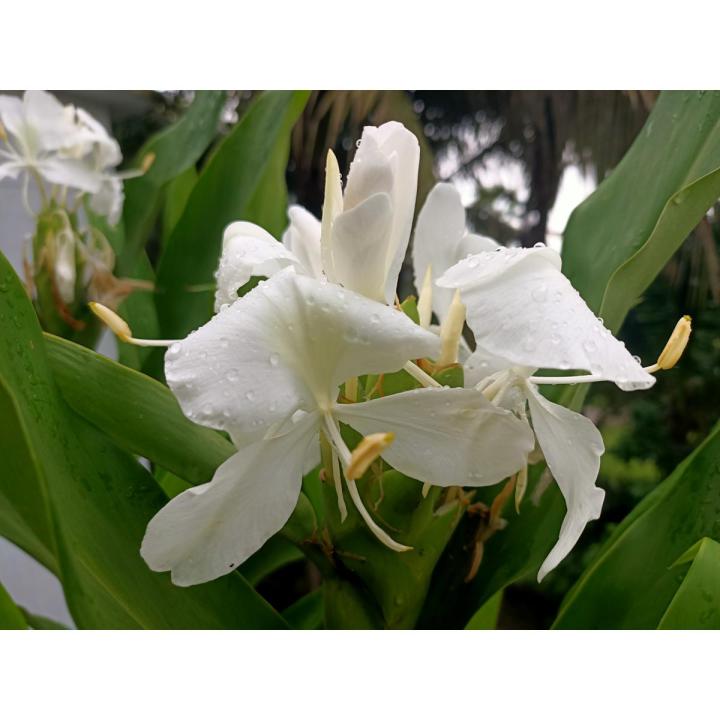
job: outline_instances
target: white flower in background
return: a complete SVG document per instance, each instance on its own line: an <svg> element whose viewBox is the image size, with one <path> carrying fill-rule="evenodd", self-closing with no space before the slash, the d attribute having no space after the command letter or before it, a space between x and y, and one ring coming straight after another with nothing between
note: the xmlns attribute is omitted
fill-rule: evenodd
<svg viewBox="0 0 720 720"><path fill-rule="evenodd" d="M329 152L322 223L300 206L292 206L289 211L290 225L280 244L262 228L247 222L236 222L226 228L217 278L216 309L237 299L237 291L254 276L268 277L286 267L293 266L297 272L319 279L325 276L332 282L376 300L389 304L394 301L398 277L409 239L416 198L419 157L419 145L414 135L397 122L390 122L378 127L366 127L350 169L344 194L339 169L334 155Z"/></svg>
<svg viewBox="0 0 720 720"><path fill-rule="evenodd" d="M166 354L165 375L185 414L197 423L228 432L239 451L218 468L212 481L176 496L150 523L140 552L153 570L171 570L175 584L188 585L207 581L233 570L285 524L296 504L308 458L317 463L317 433L324 432L344 469L349 494L371 530L386 546L399 551L410 549L391 539L364 507L354 481L378 454L399 471L430 484L482 486L498 482L523 467L534 442L529 427L506 410L494 406L476 391L459 388L422 389L359 403L337 403L338 389L343 382L358 375L398 371L408 359L435 355L439 338L417 326L400 311L333 285L300 275L289 267L243 296L185 339L172 345ZM123 339L140 344L164 344L168 342L134 340L125 324L102 307L93 308ZM340 435L339 422L346 423L368 437L352 454ZM338 472L334 473L340 509L344 511L343 493Z"/></svg>
<svg viewBox="0 0 720 720"><path fill-rule="evenodd" d="M599 517L605 491L595 486L604 447L601 435L589 419L544 398L537 390L537 384L572 384L607 380L626 390L646 389L654 385L656 365L644 369L591 311L561 271L561 257L551 249L543 246L530 249L499 249L470 256L450 268L437 282L442 287L458 291L467 311L467 321L475 336L477 349L465 363L466 385L478 387L493 403L525 417L527 405L537 441L566 501L567 512L558 541L540 568L540 580L570 552L588 521ZM588 371L589 375L562 377L534 377L537 368Z"/></svg>
<svg viewBox="0 0 720 720"><path fill-rule="evenodd" d="M22 99L11 96L0 96L0 178L34 177L40 187L41 193L45 192L43 181L52 185L89 194L92 208L100 214L106 215L113 225L118 220L122 206L122 178L129 175L114 174L114 169L123 159L117 143L94 118L85 111L70 105L64 106L52 95L43 91L26 91Z"/></svg>
<svg viewBox="0 0 720 720"><path fill-rule="evenodd" d="M468 255L496 249L499 245L492 239L468 232L466 225L466 213L458 190L450 183L437 183L429 193L417 219L413 241L413 265L415 284L418 295L418 307L423 328L430 325L430 311L432 310L441 322L445 319L452 303L454 291L437 285L436 280L458 261Z"/></svg>

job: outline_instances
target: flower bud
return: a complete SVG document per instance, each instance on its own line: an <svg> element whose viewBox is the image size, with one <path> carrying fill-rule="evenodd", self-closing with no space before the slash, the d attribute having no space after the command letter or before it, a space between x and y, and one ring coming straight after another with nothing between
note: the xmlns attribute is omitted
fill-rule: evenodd
<svg viewBox="0 0 720 720"><path fill-rule="evenodd" d="M458 359L458 350L464 324L466 311L465 307L460 300L460 293L456 290L450 307L447 315L442 323L440 335L441 339L441 354L437 363L440 367L457 363Z"/></svg>

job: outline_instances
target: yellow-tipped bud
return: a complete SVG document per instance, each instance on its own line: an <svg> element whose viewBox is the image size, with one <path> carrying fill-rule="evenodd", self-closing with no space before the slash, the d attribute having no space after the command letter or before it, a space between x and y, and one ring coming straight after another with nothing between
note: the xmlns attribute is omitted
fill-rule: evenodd
<svg viewBox="0 0 720 720"><path fill-rule="evenodd" d="M431 323L432 305L432 266L428 265L425 274L419 296L417 306L420 326L425 329L429 328Z"/></svg>
<svg viewBox="0 0 720 720"><path fill-rule="evenodd" d="M391 432L385 433L376 433L365 436L352 453L350 461L346 470L345 475L348 481L353 481L360 477L365 473L372 462L377 459L384 450L394 441L395 434Z"/></svg>
<svg viewBox="0 0 720 720"><path fill-rule="evenodd" d="M119 339L124 342L129 342L132 338L132 333L127 323L116 313L106 306L96 302L89 302L88 304L91 310L102 322L106 324Z"/></svg>
<svg viewBox="0 0 720 720"><path fill-rule="evenodd" d="M441 343L441 353L437 365L444 366L457 363L458 359L458 350L464 324L465 320L466 310L463 304L460 300L460 293L456 289L449 311L442 324L440 333Z"/></svg>
<svg viewBox="0 0 720 720"><path fill-rule="evenodd" d="M156 154L153 152L148 152L144 157L141 164L141 170L143 174L148 172L150 168L154 163L156 159Z"/></svg>
<svg viewBox="0 0 720 720"><path fill-rule="evenodd" d="M674 367L681 357L688 343L691 333L691 317L685 314L677 323L666 345L658 358L656 365L659 369L668 370Z"/></svg>

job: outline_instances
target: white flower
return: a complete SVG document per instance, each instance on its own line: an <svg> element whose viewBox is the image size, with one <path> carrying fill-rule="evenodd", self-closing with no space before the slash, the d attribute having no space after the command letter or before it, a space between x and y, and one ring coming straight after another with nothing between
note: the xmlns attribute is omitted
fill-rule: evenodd
<svg viewBox="0 0 720 720"><path fill-rule="evenodd" d="M459 193L453 184L439 182L429 193L417 219L413 241L413 265L415 284L419 299L419 306L427 302L427 316L431 308L441 322L445 319L453 300L453 290L438 286L435 281L460 259L472 254L496 249L499 245L492 239L468 232L466 225L466 213ZM429 325L429 316L420 323L424 326ZM430 288L423 290L425 284L430 284Z"/></svg>
<svg viewBox="0 0 720 720"><path fill-rule="evenodd" d="M329 152L322 223L301 207L293 205L289 211L290 224L281 244L262 228L247 222L234 222L225 231L217 278L216 309L237 299L237 291L253 276L268 277L286 267L293 266L299 272L319 279L325 276L332 282L376 300L389 304L394 301L398 276L409 240L416 197L419 156L419 145L414 135L397 122L390 122L378 127L365 127L356 155L351 165L344 194L339 169L333 153Z"/></svg>
<svg viewBox="0 0 720 720"><path fill-rule="evenodd" d="M539 384L570 384L608 380L625 390L647 389L656 381L594 315L561 271L560 257L555 251L543 246L530 249L499 249L470 256L450 268L437 282L442 287L458 290L467 310L467 321L475 336L477 349L465 364L466 385L474 385L496 404L512 410L523 418L527 402L536 438L565 499L568 508L559 539L539 571L540 580L570 552L588 521L599 516L604 494L595 484L604 447L601 435L589 419L544 398L535 387ZM589 371L590 375L562 377L535 377L536 368Z"/></svg>
<svg viewBox="0 0 720 720"><path fill-rule="evenodd" d="M91 205L96 212L107 216L113 225L118 220L123 200L121 177L112 171L122 160L119 145L92 116L85 111L70 105L64 106L52 95L43 91L27 91L21 99L10 96L0 96L0 123L3 131L0 137L4 142L0 149L0 180L5 177L16 178L22 173L28 173L53 185L91 194Z"/></svg>
<svg viewBox="0 0 720 720"><path fill-rule="evenodd" d="M228 432L239 451L219 467L211 482L178 495L150 521L141 551L151 569L171 572L175 584L189 585L207 581L232 571L284 525L296 505L307 458L317 459L317 433L324 431L346 471L347 491L373 533L388 546L396 550L409 550L389 537L363 505L354 480L370 446L398 470L421 481L439 485L490 485L523 468L533 443L531 430L508 411L494 406L476 391L459 388L422 389L355 404L337 403L339 384L358 375L397 371L410 359L435 355L439 338L415 324L400 311L325 282L321 283L287 268L230 305L197 331L167 350L165 368L167 380L187 416L199 423ZM340 436L339 421L370 437L355 459ZM129 328L101 308L100 312L128 340ZM341 508L343 501L339 475L336 480Z"/></svg>

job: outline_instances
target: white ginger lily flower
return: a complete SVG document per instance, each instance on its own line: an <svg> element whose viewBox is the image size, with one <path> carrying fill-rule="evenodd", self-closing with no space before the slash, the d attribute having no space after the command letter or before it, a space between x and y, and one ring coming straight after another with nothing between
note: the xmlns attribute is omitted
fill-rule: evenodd
<svg viewBox="0 0 720 720"><path fill-rule="evenodd" d="M114 173L113 169L122 161L119 145L89 113L71 105L63 106L52 94L42 91L27 91L21 99L11 96L0 96L0 122L2 131L0 137L4 142L0 149L0 180L5 177L16 178L22 173L34 175L40 183L40 177L51 184L89 194L92 210L106 216L112 225L119 219L123 201L122 178L137 176L138 172Z"/></svg>
<svg viewBox="0 0 720 720"><path fill-rule="evenodd" d="M506 407L524 418L527 404L537 441L566 501L567 511L558 540L539 570L539 581L570 552L588 521L599 517L605 492L595 485L604 448L601 435L588 418L544 398L537 389L537 384L572 384L607 380L626 390L646 389L654 385L655 379L647 370L655 371L656 366L644 369L591 311L561 271L561 257L550 248L540 246L530 249L499 249L470 256L450 268L437 282L442 287L459 291L467 310L467 321L475 336L477 349L465 364L466 385L474 385L498 406ZM589 375L562 377L535 377L537 368L589 371Z"/></svg>
<svg viewBox="0 0 720 720"><path fill-rule="evenodd" d="M418 308L422 327L429 327L431 310L443 322L452 306L454 290L436 285L436 280L461 259L470 254L495 250L499 245L490 238L468 232L466 225L466 213L459 193L453 184L439 182L431 190L418 216L414 234L412 250L415 285L418 296Z"/></svg>
<svg viewBox="0 0 720 720"><path fill-rule="evenodd" d="M319 279L324 275L332 282L378 301L391 305L395 297L397 281L409 239L416 198L419 160L419 147L416 137L399 123L390 122L377 127L365 127L348 175L345 191L343 196L340 172L334 155L329 151L322 223L300 206L292 206L289 211L290 224L281 244L262 228L247 222L236 222L226 228L217 279L216 309L237 299L237 291L253 276L268 277L288 266L293 266L297 272Z"/></svg>
<svg viewBox="0 0 720 720"><path fill-rule="evenodd" d="M318 458L313 445L324 431L345 471L348 492L372 532L387 546L398 551L407 550L379 527L363 504L354 481L372 458L382 455L395 469L419 480L438 485L490 485L523 468L534 441L528 427L506 410L494 406L478 392L461 388L422 389L355 404L337 403L340 383L357 375L398 371L408 359L433 355L438 349L438 337L416 325L400 311L333 285L302 276L289 267L243 296L185 339L172 344L165 357L166 378L187 416L197 422L229 433L239 451L218 468L212 481L176 496L150 522L140 552L154 571L171 571L174 584L190 585L215 579L237 567L285 524L297 503L307 457ZM103 307L93 308L126 341L156 346L169 342L134 340L123 321ZM340 434L339 421L368 436L353 454L347 447ZM339 474L335 479L341 514L344 504Z"/></svg>

